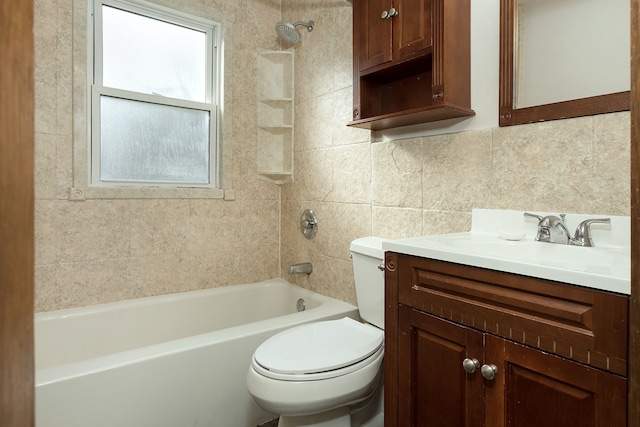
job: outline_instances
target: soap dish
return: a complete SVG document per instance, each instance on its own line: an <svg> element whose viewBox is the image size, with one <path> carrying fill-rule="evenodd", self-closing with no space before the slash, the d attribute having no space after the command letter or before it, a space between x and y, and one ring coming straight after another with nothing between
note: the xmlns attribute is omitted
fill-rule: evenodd
<svg viewBox="0 0 640 427"><path fill-rule="evenodd" d="M518 241L522 240L526 237L526 233L524 232L517 232L499 231L498 234L498 238L510 241Z"/></svg>

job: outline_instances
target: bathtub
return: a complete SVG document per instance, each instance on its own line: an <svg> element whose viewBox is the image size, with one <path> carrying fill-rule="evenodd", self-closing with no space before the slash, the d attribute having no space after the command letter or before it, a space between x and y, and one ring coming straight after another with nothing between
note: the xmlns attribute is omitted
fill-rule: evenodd
<svg viewBox="0 0 640 427"><path fill-rule="evenodd" d="M298 324L347 316L357 319L358 313L355 306L294 286L281 278L257 283L173 294L36 314L35 319L36 397L36 427L253 427L276 416L259 409L246 390L245 377L253 352L265 339L282 330ZM307 308L303 311L297 312L297 300L304 299Z"/></svg>

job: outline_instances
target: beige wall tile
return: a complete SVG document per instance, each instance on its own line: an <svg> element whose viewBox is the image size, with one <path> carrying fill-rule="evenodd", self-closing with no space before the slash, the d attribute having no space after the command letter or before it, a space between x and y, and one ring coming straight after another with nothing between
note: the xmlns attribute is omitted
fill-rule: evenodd
<svg viewBox="0 0 640 427"><path fill-rule="evenodd" d="M492 154L491 131L475 131L424 138L422 149L422 157L424 162L423 191L423 205L425 209L447 211L469 211L473 208L485 208L491 206Z"/></svg>
<svg viewBox="0 0 640 427"><path fill-rule="evenodd" d="M545 210L568 212L576 210L575 200L590 197L591 191L580 184L589 181L592 174L593 119L589 117L570 120L561 120L509 128L493 129L493 160L494 168L493 195L496 206L504 207L509 206L516 209Z"/></svg>
<svg viewBox="0 0 640 427"><path fill-rule="evenodd" d="M56 285L56 274L57 266L53 264L47 265L36 265L34 271L35 297L34 312L45 312L63 308L59 303L60 290Z"/></svg>
<svg viewBox="0 0 640 427"><path fill-rule="evenodd" d="M189 236L190 221L188 221L190 210L189 204L181 200L133 200L131 204L130 216L131 230L131 257L181 253L185 252L188 245L187 240Z"/></svg>
<svg viewBox="0 0 640 427"><path fill-rule="evenodd" d="M56 309L87 305L91 305L127 299L142 296L139 290L131 281L130 268L130 259L124 258L92 260L57 264L55 279L56 288L54 304Z"/></svg>
<svg viewBox="0 0 640 427"><path fill-rule="evenodd" d="M391 239L395 239L422 235L422 210L418 209L383 207L372 207L372 235Z"/></svg>
<svg viewBox="0 0 640 427"><path fill-rule="evenodd" d="M50 200L35 200L34 207L35 250L35 262L36 266L41 266L56 264L59 243L58 236L58 225L57 214L59 202ZM39 281L36 277L36 285Z"/></svg>
<svg viewBox="0 0 640 427"><path fill-rule="evenodd" d="M411 139L372 144L372 205L377 206L404 207L421 209L423 205L422 184L423 165L422 156L422 138Z"/></svg>
<svg viewBox="0 0 640 427"><path fill-rule="evenodd" d="M631 171L629 134L630 136L630 114L626 112L614 114L594 116L594 138L592 155L593 170L590 176L590 187L593 192L587 196L588 202L584 201L579 202L578 206L585 205L589 212L616 215L630 215L630 178Z"/></svg>
<svg viewBox="0 0 640 427"><path fill-rule="evenodd" d="M471 212L439 211L431 211L425 210L423 213L423 234L428 235L443 234L450 233L465 232L471 230Z"/></svg>
<svg viewBox="0 0 640 427"><path fill-rule="evenodd" d="M34 147L35 152L34 163L34 193L36 199L55 199L57 191L56 182L56 166L57 162L56 151L58 136L54 134L40 133L36 133Z"/></svg>
<svg viewBox="0 0 640 427"><path fill-rule="evenodd" d="M333 133L332 139L334 146L362 143L371 141L371 131L354 127L346 126L352 119L353 100L352 87L350 87L338 90L332 94L334 98L334 108L332 120L333 126L331 126Z"/></svg>
<svg viewBox="0 0 640 427"><path fill-rule="evenodd" d="M333 167L332 182L332 189L325 199L327 201L350 203L368 203L370 199L371 185L371 151L370 144L366 143L351 145L336 147L332 150L334 159L332 163Z"/></svg>
<svg viewBox="0 0 640 427"><path fill-rule="evenodd" d="M294 156L295 168L294 167L295 184L298 188L299 193L302 200L325 200L328 194L332 191L333 185L334 151L330 148L317 150L301 151L296 152Z"/></svg>
<svg viewBox="0 0 640 427"><path fill-rule="evenodd" d="M111 201L62 202L56 204L58 210L52 218L56 224L56 240L58 244L57 261L61 263L67 263L126 257L131 255L130 238L130 205L128 201L115 200Z"/></svg>
<svg viewBox="0 0 640 427"><path fill-rule="evenodd" d="M295 103L295 118L296 122L295 131L295 139L296 141L295 150L298 151L327 148L332 146L333 127L334 103L334 99L329 93L325 95L309 98L303 101Z"/></svg>

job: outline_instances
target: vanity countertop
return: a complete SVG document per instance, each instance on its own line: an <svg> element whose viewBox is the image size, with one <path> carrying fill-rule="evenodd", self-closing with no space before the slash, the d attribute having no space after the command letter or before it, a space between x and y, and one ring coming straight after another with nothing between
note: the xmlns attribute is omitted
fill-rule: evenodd
<svg viewBox="0 0 640 427"><path fill-rule="evenodd" d="M424 236L385 241L382 249L389 251L512 273L629 295L630 291L630 218L621 216L567 214L565 221L568 229L572 233L580 221L589 218L611 218L611 224L592 224L592 235L595 247L582 247L538 242L534 240L537 230L537 220L525 217L521 211L474 209L472 216L472 228L469 232ZM532 212L544 216L554 213Z"/></svg>

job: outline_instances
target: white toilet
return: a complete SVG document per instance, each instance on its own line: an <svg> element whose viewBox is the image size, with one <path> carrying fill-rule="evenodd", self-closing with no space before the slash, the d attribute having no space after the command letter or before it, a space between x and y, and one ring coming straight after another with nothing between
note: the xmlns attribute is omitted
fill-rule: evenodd
<svg viewBox="0 0 640 427"><path fill-rule="evenodd" d="M247 376L247 387L257 404L265 410L280 415L278 427L367 427L382 426L382 364L384 352L384 280L382 239L374 237L365 237L353 241L351 245L355 284L360 315L365 324L346 317L341 319L309 323L283 331L266 340L255 352Z"/></svg>

